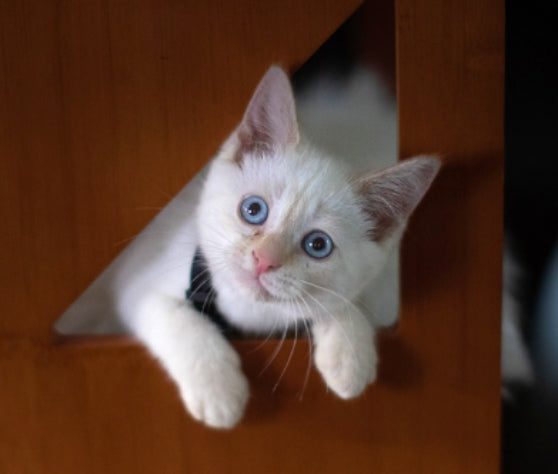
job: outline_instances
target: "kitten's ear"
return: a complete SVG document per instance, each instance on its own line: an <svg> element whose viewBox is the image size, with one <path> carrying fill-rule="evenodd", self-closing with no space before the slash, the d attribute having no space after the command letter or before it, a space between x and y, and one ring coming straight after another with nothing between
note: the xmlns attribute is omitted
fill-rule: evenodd
<svg viewBox="0 0 558 474"><path fill-rule="evenodd" d="M440 162L437 158L424 156L403 161L398 164L380 171L368 173L357 179L355 183L357 192L361 197L365 211L370 216L371 226L369 233L372 240L380 241L392 235L396 231L402 228L432 183L440 167Z"/></svg>
<svg viewBox="0 0 558 474"><path fill-rule="evenodd" d="M297 144L299 140L299 135L294 98L289 79L285 73L280 67L272 66L262 79L253 95L242 120L236 132L239 144L239 149L235 156L235 161L240 163L246 153L271 153L276 150L283 150L289 146Z"/></svg>

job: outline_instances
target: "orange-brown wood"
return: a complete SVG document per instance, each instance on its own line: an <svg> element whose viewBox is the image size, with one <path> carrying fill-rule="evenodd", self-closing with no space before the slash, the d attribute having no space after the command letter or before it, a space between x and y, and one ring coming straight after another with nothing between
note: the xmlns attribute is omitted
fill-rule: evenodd
<svg viewBox="0 0 558 474"><path fill-rule="evenodd" d="M436 152L444 156L444 168L410 226L403 250L403 315L397 341L412 351L421 380L414 390L415 420L410 433L417 449L429 452L428 468L418 468L417 472L499 473L500 389L499 373L503 207L504 79L504 2L398 0L396 9L400 154L404 157L423 152ZM425 463L422 457L415 462Z"/></svg>
<svg viewBox="0 0 558 474"><path fill-rule="evenodd" d="M396 14L401 155L435 151L445 154L445 169L411 224L404 246L402 321L396 333L383 336L381 347L382 364L379 382L360 399L346 404L329 395L313 369L305 385L309 346L303 341L285 343L271 366L260 375L278 343L236 342L254 389L245 421L232 432L214 432L195 423L184 413L172 383L138 344L123 338L53 341L51 324L105 266L157 211L208 159L239 118L255 84L270 62L279 62L294 70L355 9L357 1L176 2L171 0L31 2L0 0L0 258L0 473L194 473L257 472L497 473L499 452L499 324L503 127L503 2L398 0Z"/></svg>

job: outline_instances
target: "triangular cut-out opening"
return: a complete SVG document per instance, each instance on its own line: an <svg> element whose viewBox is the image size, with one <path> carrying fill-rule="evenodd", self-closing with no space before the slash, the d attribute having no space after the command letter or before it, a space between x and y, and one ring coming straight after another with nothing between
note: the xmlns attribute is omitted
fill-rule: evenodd
<svg viewBox="0 0 558 474"><path fill-rule="evenodd" d="M393 5L389 2L366 2L292 77L297 104L298 120L305 135L322 150L345 159L369 160L369 168L382 168L394 163L397 158L396 116L394 94L394 30ZM62 335L101 335L127 333L125 321L138 299L144 297L130 288L129 281L139 279L150 282L181 299L190 284L189 280L192 261L197 243L196 210L206 170L204 169L170 202L65 312L54 325L55 332ZM382 324L392 324L397 317L399 294L398 255L394 254L373 292L383 294L381 302L366 295L364 303L378 316Z"/></svg>

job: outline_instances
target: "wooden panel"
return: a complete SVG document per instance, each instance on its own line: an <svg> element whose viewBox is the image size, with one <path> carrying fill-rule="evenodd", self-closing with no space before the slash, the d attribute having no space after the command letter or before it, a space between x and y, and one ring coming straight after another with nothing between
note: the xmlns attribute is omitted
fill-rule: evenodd
<svg viewBox="0 0 558 474"><path fill-rule="evenodd" d="M499 446L499 333L503 96L503 2L398 0L396 12L401 153L443 151L447 167L412 223L404 248L404 301L400 330L383 338L380 381L359 400L345 404L327 393L313 370L300 401L308 360L306 342L298 341L290 364L275 392L271 392L289 358L293 342L286 343L269 369L259 375L277 343L237 342L254 389L245 423L230 433L215 432L198 425L184 413L172 384L139 345L122 339L52 344L50 324L122 247L113 244L134 235L156 211L137 212L139 207L163 205L203 163L238 119L253 87L271 60L293 68L300 64L354 8L356 2L237 1L233 2L122 1L28 2L0 0L0 143L2 250L0 341L0 473L97 473L258 472L497 473Z"/></svg>
<svg viewBox="0 0 558 474"><path fill-rule="evenodd" d="M0 141L2 153L2 222L7 226L1 237L3 270L1 284L5 314L18 316L0 320L1 333L48 338L50 325L129 241L216 151L221 142L234 127L258 81L272 61L295 70L358 5L359 0L302 2L294 1L241 2L149 0L112 2L103 0L22 2L15 0L0 0Z"/></svg>
<svg viewBox="0 0 558 474"><path fill-rule="evenodd" d="M500 393L499 383L502 242L503 226L504 61L504 2L454 1L397 0L397 45L400 154L406 156L426 151L440 153L444 158L444 168L410 226L403 253L403 315L399 336L400 343L413 349L422 382L414 394L423 404L417 411L416 444L429 452L425 472L455 472L496 473L499 467Z"/></svg>

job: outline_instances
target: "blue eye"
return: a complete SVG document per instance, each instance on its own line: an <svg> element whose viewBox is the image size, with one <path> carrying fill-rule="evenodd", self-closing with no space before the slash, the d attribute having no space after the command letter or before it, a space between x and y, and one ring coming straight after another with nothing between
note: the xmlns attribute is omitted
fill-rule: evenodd
<svg viewBox="0 0 558 474"><path fill-rule="evenodd" d="M332 253L334 246L330 237L325 233L321 231L312 231L303 238L302 245L303 250L312 258L321 259L327 257Z"/></svg>
<svg viewBox="0 0 558 474"><path fill-rule="evenodd" d="M268 207L266 202L261 197L255 196L249 196L242 201L240 207L240 213L243 219L250 224L257 225L262 225L266 220L268 216Z"/></svg>

